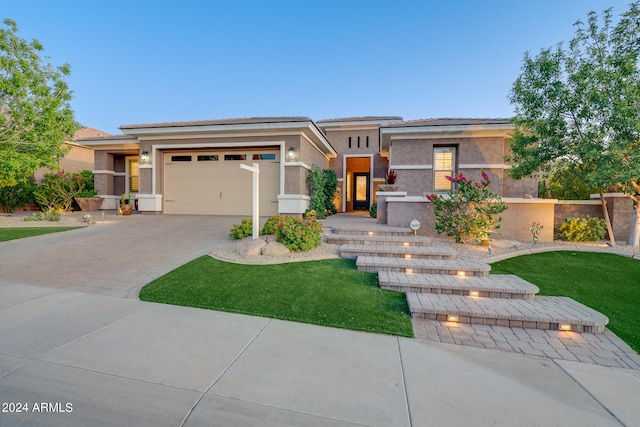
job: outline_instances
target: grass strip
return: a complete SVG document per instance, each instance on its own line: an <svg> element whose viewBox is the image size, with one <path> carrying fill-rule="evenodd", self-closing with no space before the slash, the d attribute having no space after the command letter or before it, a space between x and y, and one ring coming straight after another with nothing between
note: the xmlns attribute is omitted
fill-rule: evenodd
<svg viewBox="0 0 640 427"><path fill-rule="evenodd" d="M618 255L586 252L558 251L533 254L516 257L493 263L491 272L501 274L514 274L540 287L540 295L569 297L607 316L610 322L607 327L636 351L640 353L640 311L638 307L640 299L640 261Z"/></svg>
<svg viewBox="0 0 640 427"><path fill-rule="evenodd" d="M83 227L15 227L13 228L0 228L0 242L18 239L35 236L53 233L66 231Z"/></svg>
<svg viewBox="0 0 640 427"><path fill-rule="evenodd" d="M406 299L403 293L379 289L376 274L357 271L353 260L337 259L265 265L246 265L230 263L203 256L184 265L145 286L140 293L140 300L259 316L348 329L409 337L413 337L411 320Z"/></svg>

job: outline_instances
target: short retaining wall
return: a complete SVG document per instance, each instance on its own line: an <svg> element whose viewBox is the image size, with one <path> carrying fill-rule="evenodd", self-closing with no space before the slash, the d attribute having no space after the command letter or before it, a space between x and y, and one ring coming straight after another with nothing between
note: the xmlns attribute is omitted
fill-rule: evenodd
<svg viewBox="0 0 640 427"><path fill-rule="evenodd" d="M600 200L580 201L559 201L555 199L537 199L503 198L503 201L509 208L500 215L503 219L497 232L490 235L494 239L507 239L521 241L532 240L532 236L527 225L535 221L545 225L538 238L542 242L552 242L554 238L554 225L559 224L567 217L583 217L587 216L604 218ZM407 196L399 194L383 194L384 202L380 203L380 193L378 193L378 223L385 224L395 227L408 227L412 220L417 219L422 225L416 234L434 237L446 237L442 235L438 235L435 229L435 217L432 209L432 205L426 197L414 196ZM605 196L616 239L626 240L629 234L632 211L631 199L623 195L609 193Z"/></svg>

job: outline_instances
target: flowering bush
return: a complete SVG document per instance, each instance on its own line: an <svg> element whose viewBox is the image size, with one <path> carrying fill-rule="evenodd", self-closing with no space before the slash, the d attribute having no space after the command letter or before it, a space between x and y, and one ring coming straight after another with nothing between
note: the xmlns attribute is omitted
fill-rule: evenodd
<svg viewBox="0 0 640 427"><path fill-rule="evenodd" d="M261 231L260 232L261 235L274 235L276 231L277 224L282 220L282 217L278 215L274 216L270 216L266 221Z"/></svg>
<svg viewBox="0 0 640 427"><path fill-rule="evenodd" d="M321 244L321 236L322 226L320 222L310 219L303 219L291 216L287 216L280 219L275 229L276 239L287 247L290 251L306 251L315 248Z"/></svg>
<svg viewBox="0 0 640 427"><path fill-rule="evenodd" d="M542 230L544 227L544 225L538 222L535 221L530 224L527 225L527 227L531 233L533 238L533 243L537 243L539 239L539 234Z"/></svg>
<svg viewBox="0 0 640 427"><path fill-rule="evenodd" d="M479 183L461 174L446 177L450 182L454 183L455 189L446 195L438 195L432 194L427 196L433 205L433 209L436 220L436 229L438 233L446 233L448 237L452 237L459 243L465 243L472 239L481 242L490 240L488 234L500 228L501 217L495 217L507 208L497 193L490 192L488 188L490 183L488 175L482 170L482 179Z"/></svg>
<svg viewBox="0 0 640 427"><path fill-rule="evenodd" d="M34 196L37 202L45 212L52 212L63 213L71 210L74 197L83 189L83 176L78 173L67 173L63 170L59 171L61 172L44 174L42 183L34 192Z"/></svg>

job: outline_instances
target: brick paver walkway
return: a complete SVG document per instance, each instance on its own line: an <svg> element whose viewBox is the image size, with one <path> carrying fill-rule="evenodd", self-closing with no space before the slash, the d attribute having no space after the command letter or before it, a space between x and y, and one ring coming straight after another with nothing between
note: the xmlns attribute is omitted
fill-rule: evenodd
<svg viewBox="0 0 640 427"><path fill-rule="evenodd" d="M475 347L508 352L607 366L640 370L640 355L607 328L604 333L598 334L543 330L457 323L413 318L412 322L416 339L447 344ZM337 215L326 219L325 226L347 227L351 224L367 224L373 228L382 227L366 216L350 215ZM630 255L619 248L585 247L577 245L571 249L617 253L628 256ZM516 251L512 254L505 254L481 261L490 262L531 252L527 251ZM549 250L557 250L563 247L549 248Z"/></svg>
<svg viewBox="0 0 640 427"><path fill-rule="evenodd" d="M418 319L412 319L416 339L451 344L476 347L557 359L575 361L600 365L640 370L640 356L625 343L608 329L602 334L581 333L505 327L501 326L477 325Z"/></svg>

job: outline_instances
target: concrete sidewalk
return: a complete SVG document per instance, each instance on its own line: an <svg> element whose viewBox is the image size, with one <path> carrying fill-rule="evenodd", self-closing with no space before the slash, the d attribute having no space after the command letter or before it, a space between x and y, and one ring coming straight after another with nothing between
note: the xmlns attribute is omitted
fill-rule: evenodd
<svg viewBox="0 0 640 427"><path fill-rule="evenodd" d="M5 411L0 412L1 426L26 425L69 426L89 425L184 426L214 425L229 426L335 425L402 426L451 425L604 426L637 425L640 415L637 398L640 393L640 372L463 347L211 311L141 302L134 300L24 285L4 283L0 288L0 400ZM27 404L28 412L17 413L11 404Z"/></svg>
<svg viewBox="0 0 640 427"><path fill-rule="evenodd" d="M476 348L335 329L255 317L142 302L137 299L139 289L149 281L226 242L232 218L179 216L135 217L113 219L113 223L57 234L0 243L0 426L26 425L61 426L196 426L205 425L238 426L326 425L409 426L444 425L604 426L639 425L640 370L604 367Z"/></svg>

